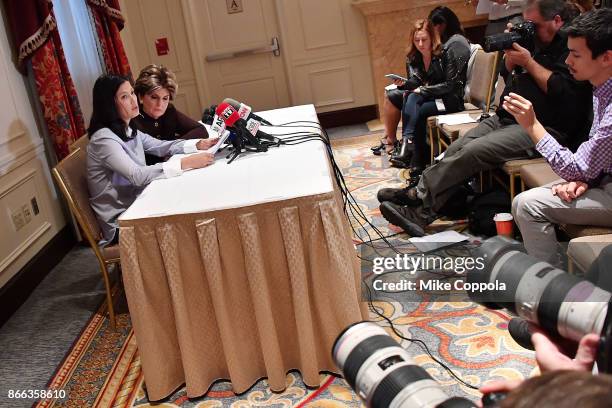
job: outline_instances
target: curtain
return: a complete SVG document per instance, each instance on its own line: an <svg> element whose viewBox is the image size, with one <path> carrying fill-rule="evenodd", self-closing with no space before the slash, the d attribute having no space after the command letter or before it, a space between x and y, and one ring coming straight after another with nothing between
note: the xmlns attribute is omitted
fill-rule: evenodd
<svg viewBox="0 0 612 408"><path fill-rule="evenodd" d="M74 85L67 66L59 35L51 1L45 0L4 0L8 23L16 50L18 67L22 73L26 73L27 64L31 64L35 84L41 104L43 117L57 157L61 159L69 153L69 145L85 133L85 129L83 117Z"/></svg>
<svg viewBox="0 0 612 408"><path fill-rule="evenodd" d="M93 111L93 85L98 77L105 72L102 65L102 61L98 53L97 36L94 29L89 7L84 0L77 1L53 0L53 9L66 59L79 99L82 112L87 123Z"/></svg>
<svg viewBox="0 0 612 408"><path fill-rule="evenodd" d="M100 47L100 51L107 73L111 73L124 76L131 77L131 72L127 57L119 32L124 27L124 20L121 13L118 0L86 0L92 14L95 28L98 38L98 42Z"/></svg>

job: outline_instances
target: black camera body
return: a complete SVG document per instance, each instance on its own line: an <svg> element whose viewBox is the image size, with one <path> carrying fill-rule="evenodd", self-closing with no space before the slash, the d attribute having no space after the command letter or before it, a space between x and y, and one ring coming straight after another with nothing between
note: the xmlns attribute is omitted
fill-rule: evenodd
<svg viewBox="0 0 612 408"><path fill-rule="evenodd" d="M536 25L531 21L525 21L512 26L509 32L491 35L486 37L485 36L483 48L485 52L491 52L500 51L512 48L512 44L516 43L533 53L535 47Z"/></svg>

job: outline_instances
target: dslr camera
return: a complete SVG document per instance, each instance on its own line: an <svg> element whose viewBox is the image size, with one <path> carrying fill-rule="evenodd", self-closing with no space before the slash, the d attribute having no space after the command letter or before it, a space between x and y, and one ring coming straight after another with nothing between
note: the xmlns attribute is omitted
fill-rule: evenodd
<svg viewBox="0 0 612 408"><path fill-rule="evenodd" d="M483 48L485 52L491 52L500 51L513 48L511 44L516 43L533 53L535 46L536 25L531 21L525 21L514 25L513 25L509 32L491 35L486 37L485 36Z"/></svg>

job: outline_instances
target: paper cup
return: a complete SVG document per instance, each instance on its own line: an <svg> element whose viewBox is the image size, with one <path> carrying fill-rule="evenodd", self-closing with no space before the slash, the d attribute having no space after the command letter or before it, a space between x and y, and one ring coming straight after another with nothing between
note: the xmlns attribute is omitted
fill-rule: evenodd
<svg viewBox="0 0 612 408"><path fill-rule="evenodd" d="M512 214L508 213L499 213L494 216L494 220L496 225L497 234L505 236L512 238L513 236L513 218Z"/></svg>

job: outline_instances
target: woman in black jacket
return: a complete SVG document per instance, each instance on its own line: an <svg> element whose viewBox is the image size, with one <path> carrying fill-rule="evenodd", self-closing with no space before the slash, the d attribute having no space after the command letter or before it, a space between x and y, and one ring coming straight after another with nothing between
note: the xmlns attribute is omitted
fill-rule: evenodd
<svg viewBox="0 0 612 408"><path fill-rule="evenodd" d="M426 126L427 118L442 113L452 113L464 110L463 101L467 70L467 66L470 55L470 44L464 36L457 16L448 7L438 6L430 13L429 22L440 36L443 42L442 53L440 58L430 65L426 75L413 77L421 80L415 87L413 91L407 95L402 111L403 128L402 137L402 146L399 153L392 156L390 160L393 165L400 167L409 167L413 169L412 173L418 173L426 166L429 149L426 143Z"/></svg>
<svg viewBox="0 0 612 408"><path fill-rule="evenodd" d="M406 57L406 63L407 81L395 80L396 89L386 90L383 108L383 121L385 129L385 136L379 145L372 147L374 155L380 155L383 149L390 154L399 144L396 137L397 128L407 95L422 84L424 80L431 83L436 83L443 78L440 55L442 49L439 35L428 20L420 19L415 21L409 36L411 40Z"/></svg>

